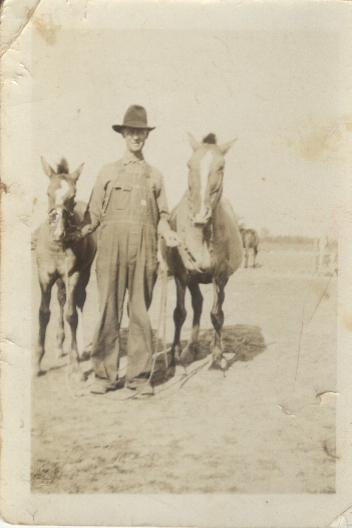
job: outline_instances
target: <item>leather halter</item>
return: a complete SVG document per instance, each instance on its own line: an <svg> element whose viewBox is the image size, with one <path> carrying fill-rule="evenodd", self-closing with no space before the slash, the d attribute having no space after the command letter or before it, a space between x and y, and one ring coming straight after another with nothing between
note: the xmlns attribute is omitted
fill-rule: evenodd
<svg viewBox="0 0 352 528"><path fill-rule="evenodd" d="M54 241L57 243L62 244L71 240L72 240L74 234L80 228L76 225L72 224L72 220L75 215L74 210L75 204L74 200L70 209L63 205L63 206L59 207L66 216L64 226L64 235L62 241ZM50 218L53 212L57 212L58 208L54 207L48 211L49 221L49 225L53 223Z"/></svg>

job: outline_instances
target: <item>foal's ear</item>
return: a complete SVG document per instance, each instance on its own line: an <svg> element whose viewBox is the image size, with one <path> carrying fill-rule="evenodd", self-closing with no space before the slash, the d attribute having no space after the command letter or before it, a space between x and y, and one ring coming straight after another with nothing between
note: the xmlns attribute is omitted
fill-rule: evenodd
<svg viewBox="0 0 352 528"><path fill-rule="evenodd" d="M46 175L50 178L55 174L56 174L54 170L48 163L42 155L41 157L41 161L43 170Z"/></svg>
<svg viewBox="0 0 352 528"><path fill-rule="evenodd" d="M200 145L200 143L196 140L192 134L188 132L188 134L189 142L193 150L194 151L198 149Z"/></svg>
<svg viewBox="0 0 352 528"><path fill-rule="evenodd" d="M74 172L70 174L70 178L75 182L77 181L83 169L84 165L84 163L82 163Z"/></svg>
<svg viewBox="0 0 352 528"><path fill-rule="evenodd" d="M219 146L219 148L223 155L226 155L229 150L232 146L237 140L237 138L234 138L234 139L230 141Z"/></svg>

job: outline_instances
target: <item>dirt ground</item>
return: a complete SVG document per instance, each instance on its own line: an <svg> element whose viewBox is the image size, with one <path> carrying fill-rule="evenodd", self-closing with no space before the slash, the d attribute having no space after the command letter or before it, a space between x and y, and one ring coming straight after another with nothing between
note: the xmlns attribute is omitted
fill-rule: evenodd
<svg viewBox="0 0 352 528"><path fill-rule="evenodd" d="M335 489L335 395L326 393L336 390L336 278L313 276L314 258L311 253L294 249L261 249L257 269L241 269L232 277L226 289L224 343L230 365L225 377L221 371L209 370L209 343L211 338L210 309L212 298L212 286L203 286L204 304L199 358L186 371L179 366L173 379L157 386L155 396L147 399L131 399L127 389L100 396L90 395L85 383L76 383L67 366L67 359L56 360L55 339L57 312L55 294L47 338L47 353L43 363L47 374L32 381L32 491L44 493L159 493L236 492L245 493L333 493ZM95 278L93 272L83 321L84 343L90 342L95 323L97 306ZM168 287L168 311L167 338L171 341L173 326L171 316L175 303L174 283L170 281ZM154 328L158 324L160 289L157 285L151 315ZM188 298L188 315L182 334L185 341L190 333L191 311ZM39 294L34 266L33 281L36 314L39 301ZM37 332L37 316L33 330Z"/></svg>

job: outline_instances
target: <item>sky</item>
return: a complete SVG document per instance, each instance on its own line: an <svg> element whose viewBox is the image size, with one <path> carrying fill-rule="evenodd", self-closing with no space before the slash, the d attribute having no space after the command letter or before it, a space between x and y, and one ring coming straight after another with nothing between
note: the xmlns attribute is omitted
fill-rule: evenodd
<svg viewBox="0 0 352 528"><path fill-rule="evenodd" d="M238 138L226 158L224 194L231 202L236 213L248 227L266 228L273 234L293 234L315 236L324 231L336 232L336 210L340 189L340 163L350 152L352 114L339 85L339 60L340 46L338 33L301 30L262 31L209 29L191 30L154 29L142 30L84 29L50 31L37 22L32 35L32 151L36 173L33 177L35 199L34 224L45 217L47 178L42 171L40 161L41 154L53 165L65 155L72 170L85 161L85 166L78 184L78 197L87 201L97 174L103 165L119 158L125 152L122 137L111 130L112 123L121 123L127 107L132 104L142 104L147 108L149 123L157 128L149 136L145 149L145 158L163 173L170 207L174 207L187 187L187 162L192 152L186 134L190 132L198 139L213 131L221 142Z"/></svg>

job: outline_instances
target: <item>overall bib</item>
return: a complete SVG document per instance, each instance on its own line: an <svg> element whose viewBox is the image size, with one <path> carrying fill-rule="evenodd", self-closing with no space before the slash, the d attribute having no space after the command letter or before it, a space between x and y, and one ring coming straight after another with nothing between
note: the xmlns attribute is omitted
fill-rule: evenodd
<svg viewBox="0 0 352 528"><path fill-rule="evenodd" d="M128 363L126 377L127 382L140 378L147 378L150 374L153 350L153 337L148 312L152 299L152 294L157 272L157 226L158 218L157 205L145 162L121 167L113 181L103 219L98 232L98 244L96 270L100 305L100 316L93 342L92 359L96 377L106 379L112 382L117 381L120 355L119 335L125 295L128 289L129 332L128 337Z"/></svg>

